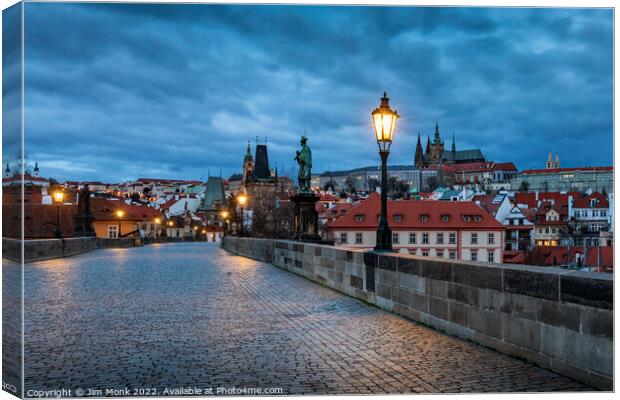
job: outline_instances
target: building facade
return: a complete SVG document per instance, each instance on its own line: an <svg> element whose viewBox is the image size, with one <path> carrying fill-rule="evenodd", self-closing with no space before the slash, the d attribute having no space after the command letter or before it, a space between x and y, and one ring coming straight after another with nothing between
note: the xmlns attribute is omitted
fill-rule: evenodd
<svg viewBox="0 0 620 400"><path fill-rule="evenodd" d="M543 169L536 169L524 170L520 172L511 180L510 184L511 190L519 190L527 186L527 190L532 191L553 192L558 191L585 191L589 189L595 191L612 193L614 189L613 186L613 166L604 166L600 167L563 168Z"/></svg>
<svg viewBox="0 0 620 400"><path fill-rule="evenodd" d="M470 202L450 202L415 200L388 201L388 221L392 234L393 250L403 253L457 260L465 260L502 263L504 244L504 227L481 208ZM327 224L328 238L333 240L340 246L372 250L376 243L376 232L380 210L380 194L373 193L365 200L355 205L343 216Z"/></svg>

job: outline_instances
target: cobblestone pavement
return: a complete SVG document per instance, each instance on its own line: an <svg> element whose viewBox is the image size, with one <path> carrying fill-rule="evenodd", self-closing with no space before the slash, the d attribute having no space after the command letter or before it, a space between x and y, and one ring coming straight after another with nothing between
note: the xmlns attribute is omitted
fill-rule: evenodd
<svg viewBox="0 0 620 400"><path fill-rule="evenodd" d="M107 249L69 258L28 264L25 272L26 292L25 389L89 389L156 388L160 395L165 388L193 387L204 388L282 388L284 394L315 393L384 393L591 390L586 387L559 375L427 328L335 292L271 265L228 254L214 244L189 243L156 245L131 249Z"/></svg>

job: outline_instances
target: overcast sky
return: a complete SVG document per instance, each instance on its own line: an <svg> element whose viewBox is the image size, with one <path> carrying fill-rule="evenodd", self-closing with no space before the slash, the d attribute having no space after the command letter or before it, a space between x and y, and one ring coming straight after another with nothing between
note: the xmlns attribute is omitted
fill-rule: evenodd
<svg viewBox="0 0 620 400"><path fill-rule="evenodd" d="M247 141L268 139L270 163L291 171L299 137L306 128L314 159L313 172L378 164L378 157L369 116L385 89L400 117L389 163L412 164L418 131L425 143L437 120L448 148L454 132L458 149L481 148L488 160L514 162L519 169L542 168L549 150L560 154L562 166L609 165L613 162L612 10L359 7L72 4L26 3L25 8L25 140L28 159L39 162L43 175L63 179L120 181L144 177L195 179L240 171Z"/></svg>

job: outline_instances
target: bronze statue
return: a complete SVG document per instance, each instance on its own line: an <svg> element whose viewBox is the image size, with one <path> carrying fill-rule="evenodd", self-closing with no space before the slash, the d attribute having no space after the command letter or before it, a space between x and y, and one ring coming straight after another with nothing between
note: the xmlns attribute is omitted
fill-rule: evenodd
<svg viewBox="0 0 620 400"><path fill-rule="evenodd" d="M298 179L299 193L311 193L310 184L311 178L312 156L311 150L307 143L307 137L303 134L300 141L301 146L301 150L297 150L295 158L299 166Z"/></svg>

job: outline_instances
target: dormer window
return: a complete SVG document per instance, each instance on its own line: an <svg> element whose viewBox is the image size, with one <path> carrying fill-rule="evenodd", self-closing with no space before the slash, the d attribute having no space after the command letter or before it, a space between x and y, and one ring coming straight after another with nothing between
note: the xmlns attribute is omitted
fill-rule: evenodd
<svg viewBox="0 0 620 400"><path fill-rule="evenodd" d="M402 222L403 217L401 216L403 215L394 215L394 222L398 222L396 223Z"/></svg>
<svg viewBox="0 0 620 400"><path fill-rule="evenodd" d="M428 222L428 220L429 216L427 215L422 215L420 216L421 222Z"/></svg>
<svg viewBox="0 0 620 400"><path fill-rule="evenodd" d="M442 215L441 218L442 222L446 223L449 222L450 218L450 216L448 215Z"/></svg>
<svg viewBox="0 0 620 400"><path fill-rule="evenodd" d="M482 218L481 217L480 215L478 215L474 216L475 223L476 222L480 222Z"/></svg>
<svg viewBox="0 0 620 400"><path fill-rule="evenodd" d="M467 215L463 216L464 221L466 222L470 222L471 220L471 216Z"/></svg>
<svg viewBox="0 0 620 400"><path fill-rule="evenodd" d="M355 219L356 223L360 223L364 221L364 215L362 214L357 214L359 215L355 215Z"/></svg>

